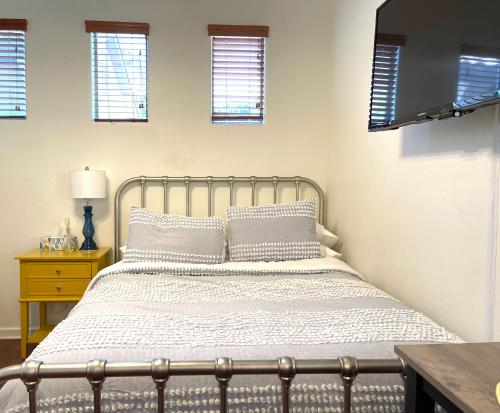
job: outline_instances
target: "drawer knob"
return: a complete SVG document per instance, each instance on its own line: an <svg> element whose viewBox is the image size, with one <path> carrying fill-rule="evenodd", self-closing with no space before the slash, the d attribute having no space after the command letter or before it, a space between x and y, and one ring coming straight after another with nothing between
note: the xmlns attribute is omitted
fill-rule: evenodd
<svg viewBox="0 0 500 413"><path fill-rule="evenodd" d="M62 271L58 268L55 270L57 274L60 274L61 272Z"/></svg>
<svg viewBox="0 0 500 413"><path fill-rule="evenodd" d="M60 291L61 290L61 286L57 285L56 288L57 291Z"/></svg>

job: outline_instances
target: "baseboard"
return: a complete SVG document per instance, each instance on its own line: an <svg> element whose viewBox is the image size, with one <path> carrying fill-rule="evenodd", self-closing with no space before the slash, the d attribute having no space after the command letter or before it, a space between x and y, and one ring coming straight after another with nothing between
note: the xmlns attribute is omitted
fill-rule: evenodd
<svg viewBox="0 0 500 413"><path fill-rule="evenodd" d="M15 339L20 339L20 327L14 327L10 328L6 327L0 327L0 340ZM36 328L32 327L30 329L30 335L34 332Z"/></svg>
<svg viewBox="0 0 500 413"><path fill-rule="evenodd" d="M20 339L20 328L18 327L9 328L5 327L0 327L0 340L9 339Z"/></svg>

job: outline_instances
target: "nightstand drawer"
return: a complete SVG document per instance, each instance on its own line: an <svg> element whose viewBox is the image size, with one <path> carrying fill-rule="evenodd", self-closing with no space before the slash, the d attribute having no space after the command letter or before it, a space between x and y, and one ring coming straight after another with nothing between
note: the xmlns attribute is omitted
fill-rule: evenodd
<svg viewBox="0 0 500 413"><path fill-rule="evenodd" d="M89 262L52 262L48 263L28 262L26 265L26 274L28 278L85 278L90 279L92 274L92 264Z"/></svg>
<svg viewBox="0 0 500 413"><path fill-rule="evenodd" d="M78 296L82 295L89 283L87 280L27 280L27 296Z"/></svg>

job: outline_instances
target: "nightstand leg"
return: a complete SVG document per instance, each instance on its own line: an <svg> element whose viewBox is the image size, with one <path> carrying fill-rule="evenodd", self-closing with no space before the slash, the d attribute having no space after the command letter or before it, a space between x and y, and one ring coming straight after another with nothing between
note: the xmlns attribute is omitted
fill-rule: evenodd
<svg viewBox="0 0 500 413"><path fill-rule="evenodd" d="M435 401L422 389L423 379L415 370L408 366L406 372L405 395L405 413L434 413L435 409Z"/></svg>
<svg viewBox="0 0 500 413"><path fill-rule="evenodd" d="M39 302L39 309L40 327L41 329L46 328L47 324L47 303L45 302Z"/></svg>
<svg viewBox="0 0 500 413"><path fill-rule="evenodd" d="M29 302L23 302L20 304L21 316L21 358L24 360L27 356L27 350L29 330Z"/></svg>

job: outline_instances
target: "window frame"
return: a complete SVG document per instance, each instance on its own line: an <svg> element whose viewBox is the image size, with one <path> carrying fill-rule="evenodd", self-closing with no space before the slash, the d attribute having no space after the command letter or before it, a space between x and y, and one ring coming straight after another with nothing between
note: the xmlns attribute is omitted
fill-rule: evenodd
<svg viewBox="0 0 500 413"><path fill-rule="evenodd" d="M89 34L91 58L90 64L91 78L91 98L92 120L96 123L101 123L105 122L112 123L149 123L149 66L149 31L150 27L148 23L130 22L100 21L87 20L85 22L86 32ZM93 54L94 48L93 41L96 34L137 34L145 36L145 47L146 53L145 66L145 85L146 89L145 98L145 108L146 118L103 118L97 117L97 112L95 104L97 97L94 84L95 82L95 75L94 58Z"/></svg>
<svg viewBox="0 0 500 413"><path fill-rule="evenodd" d="M229 25L209 24L208 27L208 33L210 40L211 64L210 80L211 94L211 103L210 112L212 125L262 125L265 123L266 111L266 83L267 71L266 67L267 61L267 40L269 36L269 26ZM240 115L230 116L226 113L218 116L214 111L214 38L253 38L262 40L262 68L260 105L261 104L260 116Z"/></svg>
<svg viewBox="0 0 500 413"><path fill-rule="evenodd" d="M24 60L23 87L24 95L24 109L23 114L18 116L11 115L5 116L0 114L0 120L27 120L27 92L26 79L27 75L26 64L26 34L28 26L28 21L25 19L8 19L0 19L0 32L23 32L23 37L22 37L24 52L23 58Z"/></svg>

